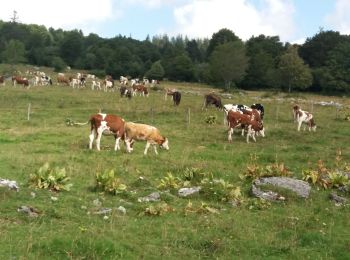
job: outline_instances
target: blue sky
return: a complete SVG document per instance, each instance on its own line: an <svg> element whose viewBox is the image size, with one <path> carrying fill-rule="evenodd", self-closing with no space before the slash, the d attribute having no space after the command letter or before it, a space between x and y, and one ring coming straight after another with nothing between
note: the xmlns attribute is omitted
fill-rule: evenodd
<svg viewBox="0 0 350 260"><path fill-rule="evenodd" d="M104 37L109 38L120 34L144 41L147 36L166 34L170 36L182 35L191 38L209 38L221 28L228 28L244 41L255 35L264 34L270 36L278 35L282 41L302 43L308 37L314 36L320 29L338 31L343 34L350 34L350 0L29 0L3 1L0 11L0 20L8 21L15 9L18 13L20 22L40 24L50 27L68 30L77 28L82 30L86 35L92 32Z"/></svg>

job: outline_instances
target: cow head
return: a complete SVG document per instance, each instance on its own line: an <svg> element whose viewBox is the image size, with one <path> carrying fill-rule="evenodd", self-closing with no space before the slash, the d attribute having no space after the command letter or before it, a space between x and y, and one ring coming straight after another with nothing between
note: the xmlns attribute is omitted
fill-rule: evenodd
<svg viewBox="0 0 350 260"><path fill-rule="evenodd" d="M169 150L169 143L168 139L164 137L164 138L160 144L160 148L164 149Z"/></svg>

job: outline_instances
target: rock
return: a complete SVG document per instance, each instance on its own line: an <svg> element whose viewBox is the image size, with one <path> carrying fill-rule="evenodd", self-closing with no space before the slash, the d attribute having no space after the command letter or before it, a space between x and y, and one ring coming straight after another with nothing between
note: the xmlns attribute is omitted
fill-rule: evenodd
<svg viewBox="0 0 350 260"><path fill-rule="evenodd" d="M9 189L16 190L18 193L19 189L19 188L16 181L13 181L5 179L0 179L0 187L8 187Z"/></svg>
<svg viewBox="0 0 350 260"><path fill-rule="evenodd" d="M340 205L345 204L347 202L347 198L345 198L336 194L337 193L332 192L330 195L330 199L334 201L336 204L337 206L337 204Z"/></svg>
<svg viewBox="0 0 350 260"><path fill-rule="evenodd" d="M178 194L181 197L186 197L193 194L198 193L201 189L201 187L197 186L198 187L183 188L179 189Z"/></svg>
<svg viewBox="0 0 350 260"><path fill-rule="evenodd" d="M126 210L123 206L119 206L117 209L117 211L124 215L126 214Z"/></svg>
<svg viewBox="0 0 350 260"><path fill-rule="evenodd" d="M308 198L310 193L311 187L308 183L304 181L286 177L267 177L265 178L261 178L255 181L254 182L253 184L257 186L269 184L275 186L283 188L290 190L294 192L299 196L303 198Z"/></svg>
<svg viewBox="0 0 350 260"><path fill-rule="evenodd" d="M138 202L150 202L159 201L160 199L160 193L158 192L154 192L149 195L144 197L142 197L138 198Z"/></svg>
<svg viewBox="0 0 350 260"><path fill-rule="evenodd" d="M40 212L36 209L32 207L28 206L20 206L17 210L18 212L22 212L27 214L31 217L38 217L38 216Z"/></svg>
<svg viewBox="0 0 350 260"><path fill-rule="evenodd" d="M112 210L111 208L102 208L98 211L93 213L99 215L104 215L109 214L113 211Z"/></svg>
<svg viewBox="0 0 350 260"><path fill-rule="evenodd" d="M252 187L252 192L256 197L271 201L275 201L279 200L280 195L278 193L271 191L263 191L255 186L254 184Z"/></svg>
<svg viewBox="0 0 350 260"><path fill-rule="evenodd" d="M93 199L93 205L97 206L101 206L102 204L100 200L99 199L95 199L94 201Z"/></svg>

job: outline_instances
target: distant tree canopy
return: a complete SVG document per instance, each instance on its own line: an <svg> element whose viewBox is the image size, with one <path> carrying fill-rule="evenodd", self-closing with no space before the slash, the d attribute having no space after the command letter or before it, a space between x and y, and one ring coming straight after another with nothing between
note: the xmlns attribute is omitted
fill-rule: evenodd
<svg viewBox="0 0 350 260"><path fill-rule="evenodd" d="M350 36L341 34L335 31L325 31L321 30L315 35L307 39L305 43L291 49L291 44L281 42L278 36L270 36L260 35L243 42L231 30L224 28L213 34L211 38L197 39L189 39L180 35L171 38L167 34L148 37L142 41L120 35L107 39L92 33L86 36L79 30L66 31L33 24L28 25L17 22L6 22L0 21L0 62L13 64L22 63L27 63L38 66L52 66L57 71L63 71L67 65L75 69L90 70L101 76L109 74L118 79L121 74L138 78L145 76L156 79L166 78L176 81L204 82L228 89L234 84L245 89L265 89L272 88L284 90L306 90L343 93L350 92Z"/></svg>

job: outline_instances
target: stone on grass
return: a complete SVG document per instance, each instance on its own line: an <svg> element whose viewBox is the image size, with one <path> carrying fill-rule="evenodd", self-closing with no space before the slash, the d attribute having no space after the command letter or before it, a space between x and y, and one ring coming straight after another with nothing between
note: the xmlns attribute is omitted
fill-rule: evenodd
<svg viewBox="0 0 350 260"><path fill-rule="evenodd" d="M158 192L154 192L152 193L147 196L138 198L138 202L152 202L159 201L160 199L160 193Z"/></svg>
<svg viewBox="0 0 350 260"><path fill-rule="evenodd" d="M181 197L186 197L199 192L201 189L201 187L197 186L198 187L182 188L178 190L178 195Z"/></svg>
<svg viewBox="0 0 350 260"><path fill-rule="evenodd" d="M347 198L345 198L336 194L337 193L332 192L330 195L330 199L335 202L336 205L339 206L345 204L347 202Z"/></svg>
<svg viewBox="0 0 350 260"><path fill-rule="evenodd" d="M17 208L17 211L20 212L27 214L29 215L27 216L34 217L38 217L39 213L40 212L36 209L32 207L28 206L19 206L21 207Z"/></svg>
<svg viewBox="0 0 350 260"><path fill-rule="evenodd" d="M18 192L19 190L19 186L18 186L16 181L9 180L5 179L0 179L0 187L8 187L9 189L16 190Z"/></svg>

